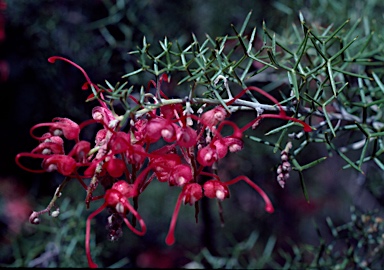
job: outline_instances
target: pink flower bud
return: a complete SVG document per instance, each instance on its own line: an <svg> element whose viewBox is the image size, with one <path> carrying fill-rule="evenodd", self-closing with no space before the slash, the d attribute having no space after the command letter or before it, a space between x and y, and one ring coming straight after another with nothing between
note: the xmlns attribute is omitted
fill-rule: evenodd
<svg viewBox="0 0 384 270"><path fill-rule="evenodd" d="M218 159L222 159L223 158L227 155L228 149L228 147L225 140L223 139L218 139L213 142L214 147L216 151Z"/></svg>
<svg viewBox="0 0 384 270"><path fill-rule="evenodd" d="M29 222L32 224L38 224L40 223L39 214L38 212L32 211L34 212L30 215L29 220Z"/></svg>
<svg viewBox="0 0 384 270"><path fill-rule="evenodd" d="M157 117L149 120L146 125L146 130L145 137L148 142L152 143L158 141L161 137L161 132L163 129L166 123L165 123L163 118Z"/></svg>
<svg viewBox="0 0 384 270"><path fill-rule="evenodd" d="M171 186L175 186L173 185L180 186L181 186L192 181L193 177L191 167L187 165L183 164L179 164L174 167L170 173L169 184Z"/></svg>
<svg viewBox="0 0 384 270"><path fill-rule="evenodd" d="M41 123L36 125L31 128L30 132L32 137L36 139L42 139L42 137L36 137L33 133L33 131L37 128L45 126L49 127L49 130L51 134L55 136L59 136L63 135L66 138L70 140L78 140L78 139L80 132L80 128L78 124L67 118L61 118L57 117L52 120L54 122L50 123ZM48 136L45 133L44 136Z"/></svg>
<svg viewBox="0 0 384 270"><path fill-rule="evenodd" d="M64 154L64 143L62 139L60 137L56 136L52 136L52 137L56 137L61 139L62 140L58 143L52 141L48 139L41 143L35 148L30 152L32 153L39 153L47 155L54 154Z"/></svg>
<svg viewBox="0 0 384 270"><path fill-rule="evenodd" d="M244 143L241 139L234 137L225 137L223 139L228 147L229 151L232 152L237 152L243 149Z"/></svg>
<svg viewBox="0 0 384 270"><path fill-rule="evenodd" d="M158 141L162 136L166 142L172 142L176 140L176 131L175 127L178 127L168 119L165 119L160 117L156 117L149 120L146 126L146 140L151 143L154 142Z"/></svg>
<svg viewBox="0 0 384 270"><path fill-rule="evenodd" d="M221 106L218 106L202 114L200 120L203 124L209 127L215 126L226 118L227 114L226 110Z"/></svg>
<svg viewBox="0 0 384 270"><path fill-rule="evenodd" d="M110 150L111 150L113 154L118 154L123 153L129 150L131 146L130 138L129 134L128 134L124 132L120 131L113 134L108 143L108 146Z"/></svg>
<svg viewBox="0 0 384 270"><path fill-rule="evenodd" d="M184 193L183 202L185 204L189 203L188 204L192 205L203 197L203 191L201 185L200 185L196 183L188 183L183 190Z"/></svg>
<svg viewBox="0 0 384 270"><path fill-rule="evenodd" d="M137 144L133 144L129 149L127 155L128 162L131 164L142 164L147 156L145 149L141 145Z"/></svg>
<svg viewBox="0 0 384 270"><path fill-rule="evenodd" d="M61 130L63 134L64 137L70 140L77 140L79 136L80 132L80 128L78 124L71 120L67 118L62 118L58 117L53 119L54 123L50 129L50 131L53 135L55 130Z"/></svg>
<svg viewBox="0 0 384 270"><path fill-rule="evenodd" d="M171 170L176 166L176 165L181 164L181 159L179 155L170 153L171 154L164 154L164 155L157 158L151 159L150 164L151 167L155 173L157 177L160 182L167 182L169 179Z"/></svg>
<svg viewBox="0 0 384 270"><path fill-rule="evenodd" d="M123 180L119 180L113 184L112 189L115 190L119 191L121 194L127 198L130 198L134 196L135 195L134 186L135 185L129 184Z"/></svg>
<svg viewBox="0 0 384 270"><path fill-rule="evenodd" d="M225 198L229 198L230 195L229 190L227 185L218 180L210 180L203 184L204 195L209 198L216 198L220 200L224 200Z"/></svg>
<svg viewBox="0 0 384 270"><path fill-rule="evenodd" d="M178 128L178 126L176 124L172 123L169 121L167 125L165 125L163 129L161 131L161 135L166 142L171 143L175 141L176 141L177 137L176 135L176 131Z"/></svg>
<svg viewBox="0 0 384 270"><path fill-rule="evenodd" d="M76 168L77 167L76 162L72 157L65 155L54 155L49 157L43 161L43 168L47 171L57 170L60 173L65 176L69 176L73 174Z"/></svg>
<svg viewBox="0 0 384 270"><path fill-rule="evenodd" d="M139 119L134 123L133 127L133 131L135 139L139 142L143 141L146 136L146 128L148 120L146 119Z"/></svg>
<svg viewBox="0 0 384 270"><path fill-rule="evenodd" d="M197 141L197 135L196 131L192 128L188 126L186 126L181 128L176 131L176 136L178 145L182 147L191 147L195 145Z"/></svg>
<svg viewBox="0 0 384 270"><path fill-rule="evenodd" d="M95 144L98 146L103 145L108 131L107 129L102 129L98 131L95 137Z"/></svg>
<svg viewBox="0 0 384 270"><path fill-rule="evenodd" d="M92 118L103 123L107 126L109 126L110 122L116 119L113 114L110 110L104 107L98 106L97 106L93 108L92 113Z"/></svg>
<svg viewBox="0 0 384 270"><path fill-rule="evenodd" d="M162 116L167 119L171 119L175 118L175 112L179 114L180 115L182 114L183 108L181 104L168 104L170 105L165 105L160 107L160 111Z"/></svg>
<svg viewBox="0 0 384 270"><path fill-rule="evenodd" d="M82 141L77 142L68 155L74 157L80 162L85 162L87 158L87 154L90 152L91 146L90 142L82 140Z"/></svg>
<svg viewBox="0 0 384 270"><path fill-rule="evenodd" d="M123 160L116 158L112 158L103 164L103 168L105 168L111 177L117 178L121 177L125 170L126 170L126 166Z"/></svg>
<svg viewBox="0 0 384 270"><path fill-rule="evenodd" d="M200 149L199 150L197 154L197 161L203 166L211 166L218 160L218 156L216 150L212 147L209 145Z"/></svg>

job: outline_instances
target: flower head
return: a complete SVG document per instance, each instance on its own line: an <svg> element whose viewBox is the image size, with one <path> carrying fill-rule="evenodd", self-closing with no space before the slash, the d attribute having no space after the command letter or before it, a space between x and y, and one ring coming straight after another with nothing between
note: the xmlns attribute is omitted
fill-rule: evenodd
<svg viewBox="0 0 384 270"><path fill-rule="evenodd" d="M51 123L41 123L36 125L32 127L30 132L32 137L36 139L40 139L43 137L36 137L33 133L33 131L37 128L47 126L45 127L49 127L49 130L53 137L54 136L59 136L63 135L66 139L73 140L78 140L80 132L80 128L78 124L71 120L67 118L63 118L57 117L53 119Z"/></svg>

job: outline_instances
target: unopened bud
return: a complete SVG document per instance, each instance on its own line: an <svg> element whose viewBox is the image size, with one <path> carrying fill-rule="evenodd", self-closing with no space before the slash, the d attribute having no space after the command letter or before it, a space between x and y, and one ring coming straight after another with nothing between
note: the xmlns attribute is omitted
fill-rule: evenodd
<svg viewBox="0 0 384 270"><path fill-rule="evenodd" d="M30 214L29 220L31 224L38 224L40 223L40 219L38 218L39 214L38 213L34 211L31 215Z"/></svg>
<svg viewBox="0 0 384 270"><path fill-rule="evenodd" d="M60 192L60 188L58 187L55 192L55 196L59 197L57 198L61 197L62 193Z"/></svg>
<svg viewBox="0 0 384 270"><path fill-rule="evenodd" d="M282 169L287 172L291 170L291 166L289 162L286 161L282 163Z"/></svg>
<svg viewBox="0 0 384 270"><path fill-rule="evenodd" d="M51 216L55 218L59 216L60 212L60 210L58 207L56 210L52 212Z"/></svg>
<svg viewBox="0 0 384 270"><path fill-rule="evenodd" d="M283 174L279 174L277 177L277 180L279 184L283 189L285 185L285 178Z"/></svg>
<svg viewBox="0 0 384 270"><path fill-rule="evenodd" d="M283 161L287 161L288 159L288 154L284 149L281 153L281 160Z"/></svg>

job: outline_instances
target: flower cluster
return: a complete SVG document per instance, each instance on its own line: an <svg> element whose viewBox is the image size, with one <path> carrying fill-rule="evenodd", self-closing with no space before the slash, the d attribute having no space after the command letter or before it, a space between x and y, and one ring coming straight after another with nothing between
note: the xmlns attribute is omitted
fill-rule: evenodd
<svg viewBox="0 0 384 270"><path fill-rule="evenodd" d="M276 99L257 87L248 87L222 105L192 104L190 97L172 102L161 89L164 82L169 80L166 74L161 76L157 83L151 81L149 85L154 85L157 90L156 95L147 95L151 101L151 107L144 107L142 102L129 95L131 101L137 103L138 110L130 113L128 132L122 129L122 116L116 115L103 99L104 90L95 85L81 67L67 59L57 56L49 58L50 63L60 60L68 62L78 68L84 75L87 81L83 88L92 87L93 93L90 98L99 97L100 105L93 108L91 119L79 124L67 118L55 118L49 123L38 124L31 128L31 136L38 141L38 145L31 152L19 153L16 157L16 163L25 170L37 173L57 171L68 179L77 179L86 192L85 202L87 206L95 200L104 199L104 203L87 217L85 246L89 267L98 267L91 258L90 243L91 220L108 207L110 214L106 222L110 240L116 240L121 236L123 223L134 233L140 236L146 234L147 226L137 210L138 199L152 181L156 179L173 187L178 187L181 191L176 203L165 242L171 246L175 240L174 234L179 210L182 204L196 205L204 196L221 201L230 197L229 186L243 180L260 194L265 203L265 210L271 214L274 210L271 201L261 188L243 174L226 182L221 180L216 170L206 170L210 168L217 168L217 162L229 154L243 149L243 133L250 128L255 128L263 118L277 118L300 123L306 132L311 131L311 127L301 120L287 116ZM230 113L227 108L243 95L246 91L256 91L273 101L279 108L279 114L261 114L242 128L227 119ZM93 142L82 140L80 134L84 127L95 123L100 127ZM41 213L59 215L59 208L51 213L54 201L41 212L33 212L29 221L37 225ZM23 160L29 158L42 160L41 168L31 169L25 166ZM104 189L104 196L93 196L93 192L101 185ZM223 135L222 131L225 126L232 128L232 135ZM73 148L66 152L64 146L67 141L73 141ZM55 193L54 199L61 195L62 184ZM37 130L48 130L40 136L36 136ZM199 107L197 114L192 110L192 105ZM203 175L209 181L201 180Z"/></svg>

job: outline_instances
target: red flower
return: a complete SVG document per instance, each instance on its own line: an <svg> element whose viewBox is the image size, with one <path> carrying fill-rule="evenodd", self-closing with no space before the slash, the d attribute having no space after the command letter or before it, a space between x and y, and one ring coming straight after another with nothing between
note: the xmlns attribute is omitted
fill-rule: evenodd
<svg viewBox="0 0 384 270"><path fill-rule="evenodd" d="M182 191L179 196L173 213L170 226L169 231L165 240L167 245L173 245L175 241L174 232L178 215L182 200L184 204L188 203L192 205L203 197L203 193L202 188L199 184L195 183L189 183L184 186Z"/></svg>
<svg viewBox="0 0 384 270"><path fill-rule="evenodd" d="M89 266L89 267L94 268L98 268L97 264L93 262L91 255L90 246L90 232L91 220L108 206L112 207L116 213L120 214L124 221L131 231L138 235L143 236L146 232L146 226L144 221L135 209L131 205L128 199L135 194L132 186L122 180L117 182L113 185L111 189L107 190L104 197L105 200L102 206L101 206L87 217L86 228L86 236L85 238L86 254ZM134 217L138 220L142 230L135 229L125 216L129 211Z"/></svg>
<svg viewBox="0 0 384 270"><path fill-rule="evenodd" d="M214 146L214 145L208 145L208 146L201 148L198 152L197 157L197 161L203 166L212 166L218 159L218 155Z"/></svg>
<svg viewBox="0 0 384 270"><path fill-rule="evenodd" d="M44 160L42 166L45 171L50 172L56 170L61 174L65 176L71 176L77 168L77 164L75 160L71 157L66 155L52 155Z"/></svg>
<svg viewBox="0 0 384 270"><path fill-rule="evenodd" d="M71 120L67 118L62 118L58 117L51 120L54 122L50 123L43 123L37 124L31 128L30 133L33 138L40 140L43 137L36 137L33 133L33 132L36 128L43 127L49 127L49 130L52 136L59 136L63 135L66 139L73 140L77 140L79 139L80 129L79 125Z"/></svg>
<svg viewBox="0 0 384 270"><path fill-rule="evenodd" d="M218 180L210 180L206 182L205 182L203 186L204 193L204 197L205 196L209 198L216 198L220 200L224 200L225 198L229 198L230 196L229 190L227 185Z"/></svg>
<svg viewBox="0 0 384 270"><path fill-rule="evenodd" d="M45 139L35 148L30 152L33 153L39 153L47 155L54 154L64 154L64 142L62 138L58 136L51 136L46 139Z"/></svg>
<svg viewBox="0 0 384 270"><path fill-rule="evenodd" d="M200 118L200 122L204 124L206 126L210 127L210 128L217 125L217 124L225 119L227 115L227 111L221 106L218 106L213 109L209 110L202 114Z"/></svg>
<svg viewBox="0 0 384 270"><path fill-rule="evenodd" d="M178 186L182 186L192 181L193 177L191 167L187 165L183 164L180 164L173 167L171 173L170 171L169 184L170 186L174 186L174 185Z"/></svg>
<svg viewBox="0 0 384 270"><path fill-rule="evenodd" d="M179 146L184 147L194 147L197 141L197 135L196 131L192 128L188 126L187 126L179 128L176 132L177 142Z"/></svg>

